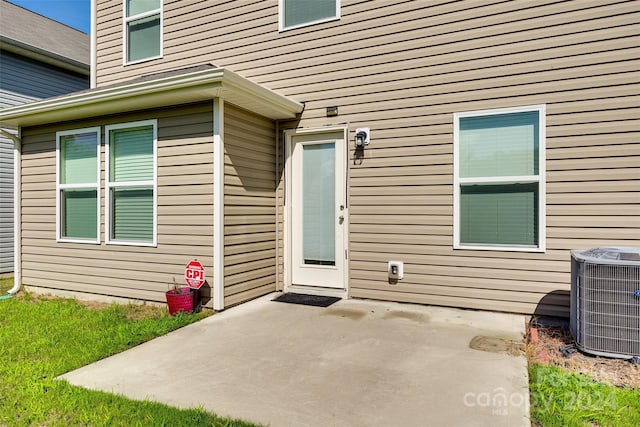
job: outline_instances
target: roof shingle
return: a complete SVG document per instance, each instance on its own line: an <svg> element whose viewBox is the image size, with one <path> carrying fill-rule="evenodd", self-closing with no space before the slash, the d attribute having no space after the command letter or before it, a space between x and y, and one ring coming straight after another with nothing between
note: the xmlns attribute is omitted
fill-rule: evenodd
<svg viewBox="0 0 640 427"><path fill-rule="evenodd" d="M90 36L80 31L6 1L0 0L0 37L13 40L26 45L31 46L43 51L47 51L83 64L90 64Z"/></svg>

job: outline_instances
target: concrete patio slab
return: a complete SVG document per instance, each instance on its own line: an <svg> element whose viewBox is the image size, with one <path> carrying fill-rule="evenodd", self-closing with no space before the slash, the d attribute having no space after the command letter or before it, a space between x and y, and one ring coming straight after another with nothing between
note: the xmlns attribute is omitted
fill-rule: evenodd
<svg viewBox="0 0 640 427"><path fill-rule="evenodd" d="M477 350L468 346L477 335L522 341L525 323L523 316L363 300L343 300L327 308L296 305L270 301L278 294L272 294L231 309L129 350L62 376L72 384L120 394L136 399L149 399L180 407L202 407L215 413L279 427L296 426L530 426L528 382L525 357Z"/></svg>

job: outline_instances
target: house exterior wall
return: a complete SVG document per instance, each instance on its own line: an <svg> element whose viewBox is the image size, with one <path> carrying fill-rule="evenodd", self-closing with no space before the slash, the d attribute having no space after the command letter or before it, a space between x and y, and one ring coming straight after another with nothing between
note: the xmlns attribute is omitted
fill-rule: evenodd
<svg viewBox="0 0 640 427"><path fill-rule="evenodd" d="M161 302L174 279L180 284L184 283L184 267L191 258L200 259L211 277L213 261L212 243L213 235L213 103L200 103L164 109L145 111L79 121L23 129L22 184L22 272L24 285L53 290L62 290ZM104 150L105 146L104 131L106 125L150 119L158 119L158 155L157 164L158 186L158 205L157 209L158 239L157 247L106 245L104 232ZM56 242L56 131L101 126L101 181L100 244ZM210 287L205 285L201 293L206 303L210 306ZM208 276L208 282L213 284L213 278Z"/></svg>
<svg viewBox="0 0 640 427"><path fill-rule="evenodd" d="M122 40L122 1L106 0L97 2L97 81L99 87L146 74L210 62L231 70L305 104L298 126L310 127L349 123L349 290L350 296L528 313L568 314L569 250L609 245L640 246L640 153L639 90L637 74L639 62L640 2L632 1L444 2L368 1L342 0L340 20L278 33L277 1L229 2L163 1L163 58L123 67ZM543 253L453 250L453 114L457 112L546 104L546 249ZM370 127L372 141L361 160L353 157L353 138L356 127ZM395 286L387 283L386 262L391 259L405 261L405 278ZM338 105L340 115L327 119L324 108Z"/></svg>
<svg viewBox="0 0 640 427"><path fill-rule="evenodd" d="M89 88L88 77L66 71L50 65L37 62L16 54L0 50L0 109L18 105L44 98ZM0 273L13 272L14 231L13 226L13 142L9 139L0 136Z"/></svg>
<svg viewBox="0 0 640 427"><path fill-rule="evenodd" d="M225 278L224 282L225 306L233 305L276 290L275 264L275 208L275 126L273 121L225 103L225 186L225 245Z"/></svg>

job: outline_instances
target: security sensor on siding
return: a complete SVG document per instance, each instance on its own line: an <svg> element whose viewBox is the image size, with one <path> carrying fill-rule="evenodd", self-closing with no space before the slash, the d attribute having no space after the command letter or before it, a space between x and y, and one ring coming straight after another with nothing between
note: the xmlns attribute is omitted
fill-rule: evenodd
<svg viewBox="0 0 640 427"><path fill-rule="evenodd" d="M364 148L364 146L369 145L370 141L370 129L368 128L358 128L356 129L355 138L355 147L358 148Z"/></svg>

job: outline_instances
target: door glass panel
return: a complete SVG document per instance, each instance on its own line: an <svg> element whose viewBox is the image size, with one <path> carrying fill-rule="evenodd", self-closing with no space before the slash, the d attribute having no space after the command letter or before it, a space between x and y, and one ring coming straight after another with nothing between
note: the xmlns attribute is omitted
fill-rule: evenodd
<svg viewBox="0 0 640 427"><path fill-rule="evenodd" d="M335 236L336 232L335 203L335 143L326 143L325 144L303 145L303 175L302 179L303 219L303 256L304 264L311 265L320 265L335 266Z"/></svg>

